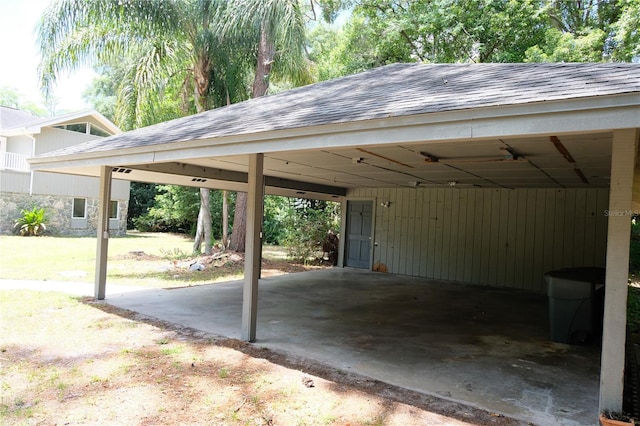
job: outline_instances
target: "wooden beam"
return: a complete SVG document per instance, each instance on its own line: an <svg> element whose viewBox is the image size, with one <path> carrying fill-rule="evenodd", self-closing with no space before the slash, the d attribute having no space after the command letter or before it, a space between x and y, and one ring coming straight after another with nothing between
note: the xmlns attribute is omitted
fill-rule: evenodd
<svg viewBox="0 0 640 426"><path fill-rule="evenodd" d="M571 163L575 163L574 159L568 150L556 136L552 136L551 135L550 140L567 161Z"/></svg>
<svg viewBox="0 0 640 426"><path fill-rule="evenodd" d="M247 203L247 212L244 277L241 339L252 343L256 338L258 295L258 287L261 265L261 241L263 213L264 191L263 168L264 154L250 154L249 159L249 179Z"/></svg>
<svg viewBox="0 0 640 426"><path fill-rule="evenodd" d="M248 182L248 173L227 170L203 166L193 165L177 162L169 163L157 163L123 167L128 169L175 175L192 177L196 179L200 179L244 183ZM265 176L265 185L269 187L293 190L304 193L308 192L341 196L346 196L346 188L328 185L306 182L270 176ZM196 185L201 184L205 182L196 182Z"/></svg>
<svg viewBox="0 0 640 426"><path fill-rule="evenodd" d="M105 299L106 287L107 261L109 234L109 215L111 192L111 182L112 168L108 166L102 166L100 172L99 203L99 207L97 229L97 240L94 295L96 300L101 300Z"/></svg>
<svg viewBox="0 0 640 426"><path fill-rule="evenodd" d="M247 173L227 170L178 162L166 162L164 163L156 163L130 166L130 168L136 170L149 171L175 175L186 176L197 178L220 180L245 183L249 182Z"/></svg>
<svg viewBox="0 0 640 426"><path fill-rule="evenodd" d="M613 131L609 208L605 213L608 218L607 251L606 258L605 303L603 323L602 348L600 383L600 410L607 409L617 411L622 409L625 355L626 322L631 219L632 211L632 191L639 132L635 129Z"/></svg>
<svg viewBox="0 0 640 426"><path fill-rule="evenodd" d="M377 157L396 164L399 165L412 169L415 168L412 166L401 162L382 155L373 152L362 148L357 148L358 151Z"/></svg>

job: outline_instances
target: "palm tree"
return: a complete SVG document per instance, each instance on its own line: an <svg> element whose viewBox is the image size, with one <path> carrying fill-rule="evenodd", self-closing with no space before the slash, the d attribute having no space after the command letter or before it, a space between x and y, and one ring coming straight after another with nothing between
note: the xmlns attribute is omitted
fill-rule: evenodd
<svg viewBox="0 0 640 426"><path fill-rule="evenodd" d="M184 97L192 89L192 104L181 113L197 112L245 99L244 77L250 68L255 70L251 94L253 98L267 94L272 75L285 77L296 85L311 82L309 68L304 59L305 25L301 2L297 0L239 0L232 2L221 0L186 0L171 2L164 0L57 0L47 10L39 22L38 35L42 60L40 67L41 84L46 96L61 72L73 69L81 65L97 65L130 61L118 95L116 123L132 128L167 119L166 115L158 113L158 94L179 82ZM201 202L194 251L199 251L204 236L206 254L211 252L211 220L208 214L208 189L201 189ZM246 193L238 193L230 247L244 252L246 214ZM255 69L247 62L252 58ZM313 10L313 0L308 4Z"/></svg>
<svg viewBox="0 0 640 426"><path fill-rule="evenodd" d="M304 17L301 7L301 2L297 0L237 0L226 10L224 34L234 38L244 35L253 34L250 38L257 40L255 73L252 88L252 98L259 97L267 94L272 73L286 78L296 85L311 83L309 68L304 59L305 29ZM230 247L235 250L244 251L246 231L246 213L247 193L237 193Z"/></svg>
<svg viewBox="0 0 640 426"><path fill-rule="evenodd" d="M222 18L226 1L201 0L169 2L165 0L58 0L51 4L41 18L37 30L42 61L39 70L43 90L47 96L57 78L62 72L74 69L82 65L95 65L126 62L126 71L118 95L116 114L116 123L132 128L167 119L166 115L157 115L158 95L171 85L180 87L185 102L180 115L201 112L229 101L243 99L242 75L248 68L249 48L238 49L238 44L245 43L246 37L232 38L228 36L223 39L216 31L221 26L217 20ZM203 187L194 251L199 251L203 237L205 242L205 253L211 253L211 220L209 210L209 190Z"/></svg>

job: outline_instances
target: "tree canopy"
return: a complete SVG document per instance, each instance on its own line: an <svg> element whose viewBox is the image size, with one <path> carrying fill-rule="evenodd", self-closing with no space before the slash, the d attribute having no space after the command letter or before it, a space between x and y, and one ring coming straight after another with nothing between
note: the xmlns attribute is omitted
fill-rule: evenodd
<svg viewBox="0 0 640 426"><path fill-rule="evenodd" d="M264 95L271 91L338 77L395 62L444 62L633 61L640 57L640 0L261 0L126 0L55 0L40 20L38 32L42 60L40 68L41 83L46 94L60 73L87 64L98 66L101 76L84 95L102 112L126 130L151 124ZM194 189L173 190L162 186L149 218L192 229L194 222L185 216L194 215L194 195ZM245 202L242 193L232 199L236 206L233 235L237 249L243 247L244 233L236 225L241 222ZM201 191L199 217L208 211L217 219L218 207L209 207L207 191ZM199 222L197 235L213 230L216 236L221 227ZM184 215L178 218L168 215L170 209L178 210ZM204 235L205 244L210 244L212 235ZM330 25L339 17L343 25ZM274 207L271 218L281 216ZM218 204L220 197L216 193L212 201Z"/></svg>
<svg viewBox="0 0 640 426"><path fill-rule="evenodd" d="M640 54L640 0L361 0L354 3L350 17L340 30L322 24L313 30L310 42L310 56L317 68L317 78L321 80L332 78L395 62L430 62L435 63L474 62L508 62L565 61L593 62L608 61L631 61Z"/></svg>

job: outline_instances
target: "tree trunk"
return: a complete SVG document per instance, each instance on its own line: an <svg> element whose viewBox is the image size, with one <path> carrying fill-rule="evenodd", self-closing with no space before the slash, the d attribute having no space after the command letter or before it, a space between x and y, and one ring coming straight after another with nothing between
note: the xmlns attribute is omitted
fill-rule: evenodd
<svg viewBox="0 0 640 426"><path fill-rule="evenodd" d="M244 252L245 248L246 228L246 215L247 193L243 192L238 192L237 194L235 207L233 228L229 247L233 250Z"/></svg>
<svg viewBox="0 0 640 426"><path fill-rule="evenodd" d="M263 22L261 26L260 42L258 48L256 70L252 91L252 98L260 97L266 94L269 86L269 77L274 59L275 53L275 47L268 34L268 22ZM244 252L245 248L246 226L246 212L247 194L239 191L237 194L234 216L233 228L231 237L230 248L234 250Z"/></svg>
<svg viewBox="0 0 640 426"><path fill-rule="evenodd" d="M202 200L200 200L200 207L198 216L197 221L197 226L194 241L193 250L192 250L194 254L201 253L201 246L204 235L204 230L203 232L204 226L203 222L204 218L201 212L202 210Z"/></svg>
<svg viewBox="0 0 640 426"><path fill-rule="evenodd" d="M266 94L269 87L269 77L274 60L275 54L275 47L273 43L269 38L267 23L263 22L261 29L260 39L257 57L256 71L252 91L252 97L254 98L263 96Z"/></svg>
<svg viewBox="0 0 640 426"><path fill-rule="evenodd" d="M222 192L222 200L223 204L222 209L222 240L223 246L226 250L229 244L228 231L228 194L226 190Z"/></svg>
<svg viewBox="0 0 640 426"><path fill-rule="evenodd" d="M200 188L200 207L197 222L197 226L193 250L195 252L200 252L202 241L204 238L205 246L205 254L210 255L212 251L212 243L211 232L212 226L210 210L210 192L208 188ZM207 94L211 69L211 65L210 61L206 55L203 54L198 57L197 62L194 68L194 100L197 113L203 112L208 109L207 100Z"/></svg>
<svg viewBox="0 0 640 426"><path fill-rule="evenodd" d="M208 255L212 254L211 218L210 209L210 192L208 188L200 188L200 206L197 224L197 228L196 233L193 250L195 252L200 252L202 241L204 237L205 249L204 254Z"/></svg>

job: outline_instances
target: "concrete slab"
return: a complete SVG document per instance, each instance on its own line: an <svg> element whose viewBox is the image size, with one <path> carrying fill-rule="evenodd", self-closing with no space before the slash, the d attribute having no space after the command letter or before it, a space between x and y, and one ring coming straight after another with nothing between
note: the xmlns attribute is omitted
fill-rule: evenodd
<svg viewBox="0 0 640 426"><path fill-rule="evenodd" d="M547 297L518 291L474 286L348 269L335 268L261 279L260 283L257 340L256 345L297 355L413 390L476 406L540 425L591 425L597 423L600 348L596 347L563 345L549 341ZM105 302L156 318L228 337L239 338L241 326L242 282L220 284L165 290L148 290L109 295Z"/></svg>

